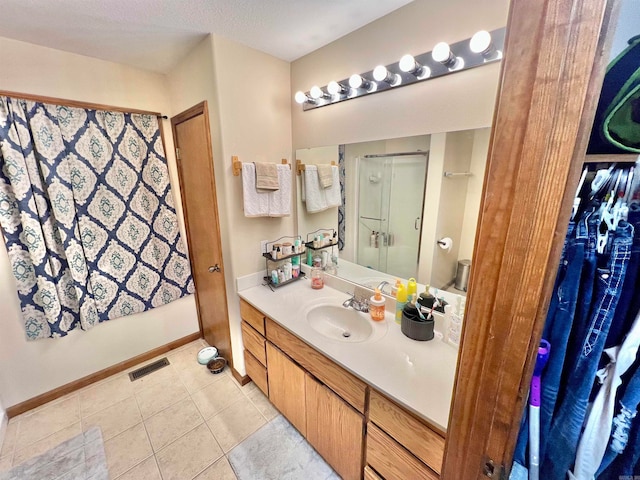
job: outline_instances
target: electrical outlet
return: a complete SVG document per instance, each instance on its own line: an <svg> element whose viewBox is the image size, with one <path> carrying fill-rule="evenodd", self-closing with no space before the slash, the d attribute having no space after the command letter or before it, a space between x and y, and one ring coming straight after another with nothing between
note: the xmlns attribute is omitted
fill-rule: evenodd
<svg viewBox="0 0 640 480"><path fill-rule="evenodd" d="M261 252L259 253L264 254L262 253L267 253L267 248L268 240L263 240L260 242Z"/></svg>

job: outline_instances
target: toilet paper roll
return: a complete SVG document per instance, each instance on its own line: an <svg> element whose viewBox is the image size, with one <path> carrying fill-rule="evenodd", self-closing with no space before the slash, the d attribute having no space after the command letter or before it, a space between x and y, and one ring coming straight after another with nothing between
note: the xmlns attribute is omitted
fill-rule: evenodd
<svg viewBox="0 0 640 480"><path fill-rule="evenodd" d="M449 237L444 237L437 242L441 249L445 250L447 252L451 250L453 243L452 239Z"/></svg>

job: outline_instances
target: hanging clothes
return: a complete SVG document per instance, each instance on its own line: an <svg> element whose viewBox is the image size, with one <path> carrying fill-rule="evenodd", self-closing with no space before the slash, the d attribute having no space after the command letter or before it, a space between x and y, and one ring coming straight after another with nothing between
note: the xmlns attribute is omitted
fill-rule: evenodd
<svg viewBox="0 0 640 480"><path fill-rule="evenodd" d="M574 218L569 226L543 332L543 338L552 344L549 360L541 376L541 397L539 435L540 480L570 480L617 479L619 475L632 474L640 458L640 421L635 420L640 398L640 359L636 361L640 339L640 297L637 293L640 280L640 175L639 162L635 168L610 168L582 174L590 180L580 186L574 206ZM528 418L525 410L515 450L510 480L525 480L529 478L527 455L529 437ZM609 360L603 362L603 352Z"/></svg>

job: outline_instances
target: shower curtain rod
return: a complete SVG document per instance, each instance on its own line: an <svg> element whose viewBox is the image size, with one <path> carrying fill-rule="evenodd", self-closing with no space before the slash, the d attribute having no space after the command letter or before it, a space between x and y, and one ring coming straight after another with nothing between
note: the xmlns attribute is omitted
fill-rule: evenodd
<svg viewBox="0 0 640 480"><path fill-rule="evenodd" d="M423 155L428 157L429 151L417 151L413 152L402 152L396 153L374 154L368 154L364 155L364 158L378 158L387 157L404 156L408 156Z"/></svg>

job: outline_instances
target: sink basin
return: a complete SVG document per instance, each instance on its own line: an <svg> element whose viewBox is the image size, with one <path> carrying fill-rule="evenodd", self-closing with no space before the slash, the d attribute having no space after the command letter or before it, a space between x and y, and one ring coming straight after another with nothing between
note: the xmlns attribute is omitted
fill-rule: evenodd
<svg viewBox="0 0 640 480"><path fill-rule="evenodd" d="M374 322L370 319L369 314L358 312L352 309L334 305L323 304L314 306L307 311L306 318L310 326L317 332L327 338L339 341L353 343L357 343L380 338L387 332L387 322Z"/></svg>

